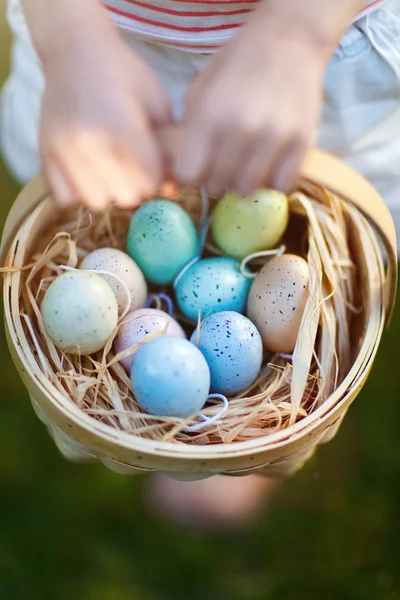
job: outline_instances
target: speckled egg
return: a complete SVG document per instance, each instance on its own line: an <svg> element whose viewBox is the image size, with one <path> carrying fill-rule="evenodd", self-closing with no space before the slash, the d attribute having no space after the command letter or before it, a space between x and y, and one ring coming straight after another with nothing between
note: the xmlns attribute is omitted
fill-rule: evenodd
<svg viewBox="0 0 400 600"><path fill-rule="evenodd" d="M155 415L177 417L188 417L200 411L208 398L210 385L210 373L208 365L201 352L187 340L177 337L161 336L142 345L138 350L132 366L131 377L134 394L139 404L149 413Z"/></svg>
<svg viewBox="0 0 400 600"><path fill-rule="evenodd" d="M261 368L263 356L263 350L261 337L254 324L247 317L232 311L224 311L212 315L206 318L201 325L200 332L196 329L191 338L192 343L198 345L199 349L203 354L209 366L211 374L211 388L213 392L229 395L234 395L244 390L256 380Z"/></svg>
<svg viewBox="0 0 400 600"><path fill-rule="evenodd" d="M197 233L193 222L189 215L178 204L165 200L154 200L139 208L132 217L127 240L127 252L143 271L146 280L154 284L171 284L178 274L197 254L199 242Z"/></svg>
<svg viewBox="0 0 400 600"><path fill-rule="evenodd" d="M216 206L212 222L212 235L217 246L226 254L240 260L253 253L273 248L279 241L286 229L289 217L289 205L287 196L281 192L265 189L259 191L251 197L242 197L229 193Z"/></svg>
<svg viewBox="0 0 400 600"><path fill-rule="evenodd" d="M181 311L193 322L197 322L199 311L203 319L213 312L229 310L241 313L246 311L247 298L252 281L240 272L240 263L232 258L224 257L202 259L187 270L180 279L176 289L176 300Z"/></svg>
<svg viewBox="0 0 400 600"><path fill-rule="evenodd" d="M265 348L272 352L290 353L294 350L305 306L309 295L308 289L309 271L308 263L302 258L296 255L286 254L271 259L259 272L251 287L248 299L247 315L256 325L262 337Z"/></svg>
<svg viewBox="0 0 400 600"><path fill-rule="evenodd" d="M177 337L185 339L186 335L182 328L176 320L165 312L157 309L149 308L144 308L132 312L127 315L120 326L114 342L114 348L117 354L123 352L139 343L148 335L153 332L163 331L167 325L166 335ZM121 363L129 374L130 372L134 357L134 353L122 359Z"/></svg>
<svg viewBox="0 0 400 600"><path fill-rule="evenodd" d="M86 270L105 271L112 273L120 278L125 284L129 290L131 295L131 302L129 310L133 310L144 306L147 299L147 284L141 271L135 262L125 253L117 249L109 248L101 248L90 253L81 261L80 269ZM116 278L106 275L100 275L111 287L116 297L120 315L126 309L127 301L126 292L124 288Z"/></svg>
<svg viewBox="0 0 400 600"><path fill-rule="evenodd" d="M47 334L57 347L71 354L87 355L95 352L103 348L117 325L118 319L118 306L113 290L100 276L82 271L71 271L65 273L54 280L46 292L41 309L45 329Z"/></svg>

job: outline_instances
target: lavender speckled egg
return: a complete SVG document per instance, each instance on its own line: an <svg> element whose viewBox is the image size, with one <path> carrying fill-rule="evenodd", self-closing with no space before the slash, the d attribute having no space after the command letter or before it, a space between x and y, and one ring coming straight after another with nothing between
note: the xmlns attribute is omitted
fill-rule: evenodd
<svg viewBox="0 0 400 600"><path fill-rule="evenodd" d="M137 352L132 368L131 379L134 394L139 404L149 413L155 415L186 418L200 411L208 398L210 385L210 371L204 356L196 347L187 340L181 338L166 336L161 336L142 345Z"/></svg>
<svg viewBox="0 0 400 600"><path fill-rule="evenodd" d="M146 280L154 284L171 284L182 268L186 265L197 255L199 241L197 233L193 222L188 213L175 203L165 200L154 200L138 208L132 217L127 240L127 252L143 271Z"/></svg>
<svg viewBox="0 0 400 600"><path fill-rule="evenodd" d="M84 355L93 353L103 348L117 325L118 319L118 305L114 294L110 286L99 275L77 270L64 273L52 282L47 291L43 300L41 308L44 326L47 334L57 347L71 354Z"/></svg>
<svg viewBox="0 0 400 600"><path fill-rule="evenodd" d="M200 332L196 329L191 338L191 342L196 345L203 354L209 366L211 374L211 390L216 393L231 395L237 394L245 389L255 381L260 371L263 357L263 350L261 337L254 324L247 317L232 311L224 311L212 315L206 318L201 325Z"/></svg>
<svg viewBox="0 0 400 600"><path fill-rule="evenodd" d="M180 279L176 291L176 297L180 310L193 322L197 322L199 311L203 319L213 312L230 310L241 313L245 312L248 295L252 280L244 276L240 271L240 263L232 258L224 257L202 259L188 269Z"/></svg>
<svg viewBox="0 0 400 600"><path fill-rule="evenodd" d="M308 296L309 267L307 262L299 256L290 254L284 254L271 260L260 270L251 287L248 299L247 314L257 327L261 335L265 348L272 352L292 353L294 349Z"/></svg>
<svg viewBox="0 0 400 600"><path fill-rule="evenodd" d="M114 342L114 350L118 354L132 347L140 342L150 333L164 330L168 324L166 335L186 339L186 334L175 319L163 311L151 308L144 308L132 312L128 314L121 324ZM120 361L128 373L130 373L135 353L126 357Z"/></svg>
<svg viewBox="0 0 400 600"><path fill-rule="evenodd" d="M81 263L80 269L84 270L107 271L119 277L125 284L129 290L131 295L131 299L130 310L134 310L144 306L147 298L147 284L141 271L135 262L125 253L120 250L112 248L100 248L88 254ZM119 315L126 309L127 299L125 289L117 279L111 276L105 275L100 275L110 286L114 292L118 303Z"/></svg>

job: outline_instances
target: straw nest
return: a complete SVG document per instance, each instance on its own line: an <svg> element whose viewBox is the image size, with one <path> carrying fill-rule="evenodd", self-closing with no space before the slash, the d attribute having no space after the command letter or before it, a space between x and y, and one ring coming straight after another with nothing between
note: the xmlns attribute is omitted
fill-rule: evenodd
<svg viewBox="0 0 400 600"><path fill-rule="evenodd" d="M39 367L55 387L86 413L112 427L149 439L198 445L239 442L267 435L305 418L324 402L348 373L361 339L359 327L355 326L364 309L355 253L351 250L355 241L354 231L366 226L362 217L338 197L310 184L293 194L290 199L291 220L283 242L287 249L305 257L310 267L309 296L293 356L265 354L263 367L258 380L242 394L229 399L229 408L222 418L213 423L203 423L198 415L187 419L156 417L144 413L133 396L129 378L112 349L117 329L103 351L88 357L79 357L68 355L57 349L45 333L40 311L41 302L51 282L62 273L61 266L75 268L87 253L101 247L124 248L131 213L114 208L104 214L90 214L80 207L61 214L36 242L24 264L20 298L20 311L26 335ZM197 192L187 189L175 199L199 222L200 204ZM211 400L201 413L209 417L215 416L222 407ZM211 255L218 252L209 240L206 244L206 254ZM174 314L188 332L193 331L179 314ZM267 258L250 263L252 269L257 270ZM201 424L197 431L189 433L188 428Z"/></svg>

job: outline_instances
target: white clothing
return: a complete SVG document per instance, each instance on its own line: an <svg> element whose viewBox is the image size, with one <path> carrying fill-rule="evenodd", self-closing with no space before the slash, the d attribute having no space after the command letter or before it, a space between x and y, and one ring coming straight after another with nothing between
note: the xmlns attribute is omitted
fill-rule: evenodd
<svg viewBox="0 0 400 600"><path fill-rule="evenodd" d="M380 5L356 21L344 36L327 70L324 86L325 97L317 144L341 157L369 179L382 194L393 214L398 231L400 231L400 0L393 0ZM1 142L5 159L11 170L22 183L37 173L40 167L37 152L37 144L41 97L44 83L39 61L34 51L18 0L8 0L8 17L14 36L11 74L2 92L0 122ZM209 54L179 49L170 46L145 42L137 38L132 32L124 30L123 34L132 48L154 69L169 95L177 118L182 115L185 93L191 81L209 59Z"/></svg>

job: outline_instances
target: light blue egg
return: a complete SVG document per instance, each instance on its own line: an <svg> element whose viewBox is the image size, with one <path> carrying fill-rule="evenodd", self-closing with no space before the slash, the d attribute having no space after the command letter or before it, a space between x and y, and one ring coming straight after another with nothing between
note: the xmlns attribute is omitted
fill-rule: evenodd
<svg viewBox="0 0 400 600"><path fill-rule="evenodd" d="M240 271L240 263L234 259L225 257L203 259L191 266L179 281L176 291L176 297L180 310L193 322L197 322L199 310L203 319L213 312L230 310L240 313L245 312L248 295L252 280L244 276Z"/></svg>
<svg viewBox="0 0 400 600"><path fill-rule="evenodd" d="M244 316L232 311L224 311L212 315L205 319L201 325L199 335L196 329L191 338L192 343L197 345L207 361L211 374L211 388L213 392L229 395L237 394L248 387L256 380L261 368L263 357L263 349L261 337L253 323Z"/></svg>
<svg viewBox="0 0 400 600"><path fill-rule="evenodd" d="M182 268L186 265L195 257L198 251L199 242L195 226L188 213L175 203L165 200L154 200L139 208L132 217L127 239L127 252L138 265L149 282L156 284L171 284Z"/></svg>
<svg viewBox="0 0 400 600"><path fill-rule="evenodd" d="M210 372L206 360L200 351L187 340L181 338L169 336L160 336L142 345L136 353L131 372L131 378L134 394L139 404L150 414L162 416L181 417L187 417L200 411L208 398L210 386Z"/></svg>

